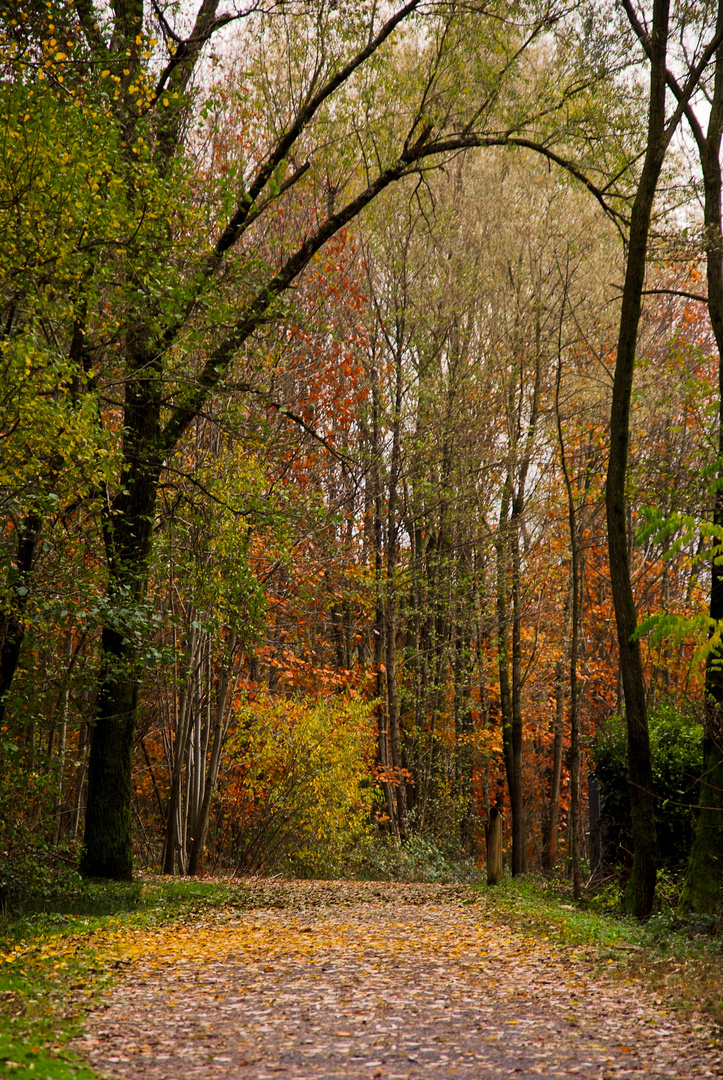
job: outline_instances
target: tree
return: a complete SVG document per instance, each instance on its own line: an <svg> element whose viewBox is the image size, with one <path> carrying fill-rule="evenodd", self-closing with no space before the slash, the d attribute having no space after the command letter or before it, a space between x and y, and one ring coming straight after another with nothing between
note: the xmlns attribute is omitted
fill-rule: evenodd
<svg viewBox="0 0 723 1080"><path fill-rule="evenodd" d="M570 643L569 666L570 714L570 857L574 898L579 900L581 893L580 871L581 851L580 785L580 712L578 667L581 621L582 561L583 521L580 506L576 503L568 456L560 407L560 394L562 374L562 331L568 287L568 273L565 273L558 336L558 362L555 387L555 412L560 453L560 461L567 497L570 540ZM557 759L559 751L556 745L555 773L553 777L553 801L556 793L559 799L559 765ZM550 853L555 846L552 831L556 826L557 813L553 810L549 846ZM589 483L589 470L583 470L584 482L584 491Z"/></svg>
<svg viewBox="0 0 723 1080"><path fill-rule="evenodd" d="M658 862L650 749L643 669L639 642L636 636L637 616L631 582L626 515L625 489L629 442L630 412L637 339L646 266L649 231L658 182L670 142L682 116L684 108L696 88L718 44L717 34L699 51L671 117L666 119L665 103L667 79L666 68L670 27L670 0L654 0L648 43L651 69L645 156L632 208L620 318L610 422L610 455L607 476L606 503L610 568L627 721L630 798L634 847L632 871L624 898L628 911L644 919L652 910ZM637 14L628 0L623 3L632 25L637 24Z"/></svg>
<svg viewBox="0 0 723 1080"><path fill-rule="evenodd" d="M592 241L601 233L587 200L536 161L502 152L478 160L468 157L428 182L428 193L393 216L384 201L365 220L365 259L374 303L376 332L369 334L371 377L368 407L376 418L372 463L367 474L384 507L392 479L400 490L393 590L399 697L402 703L404 763L414 778L407 790L414 826L428 830L457 819L467 848L473 843L476 810L488 806L490 783L483 761L497 737L498 682L515 685L517 734L527 745L516 761L526 766L516 792L517 821L533 823L539 781L534 767L547 751L545 670L561 624L556 589L565 587L551 577L548 546L557 527L549 459L555 450L548 418L553 385L551 341L563 321L566 350L580 349L581 323L599 316ZM518 539L516 595L505 567L496 573L491 534L511 562L490 514L502 504L509 463L516 477L537 380L539 423L529 453L533 478L517 520ZM492 654L496 616L490 607L500 582L509 623L514 602L516 612L515 665L501 648ZM569 371L578 413L591 395L578 371ZM557 267L568 246L576 251L570 281L561 282ZM385 558L383 514L379 511L379 563ZM511 711L502 714L509 760ZM525 848L521 828L513 834L517 858ZM560 725L557 762L562 769L563 729ZM378 604L382 631L385 604ZM394 446L399 463L392 471Z"/></svg>
<svg viewBox="0 0 723 1080"><path fill-rule="evenodd" d="M71 78L65 89L30 76L37 59L27 43L8 34L4 41L2 138L0 142L0 238L4 253L0 282L3 321L0 336L0 363L2 371L0 497L13 545L8 547L0 605L0 725L3 721L24 638L34 573L44 540L48 546L47 524L73 515L73 508L89 497L112 471L109 440L104 435L98 418L99 398L82 351L83 311L91 301L85 283L92 276L94 289L103 289L102 275L94 272L94 255L82 243L89 220L100 232L120 227L116 182L109 178L113 148L103 137L88 141L88 121L73 99L78 80ZM105 198L101 204L96 192L105 184Z"/></svg>
<svg viewBox="0 0 723 1080"><path fill-rule="evenodd" d="M720 157L723 132L723 44L716 47L712 91L705 92L710 108L706 132L691 103L687 87L682 87L670 70L666 69L666 83L684 112L696 143L703 176L704 196L704 221L703 240L706 258L708 309L719 358L718 464L713 496L714 555L711 561L711 582L709 612L711 622L715 627L723 617L723 567L717 553L723 521L723 486L720 481L720 470L723 459L723 282L721 204L722 179ZM699 809L689 863L678 907L680 914L697 913L711 915L717 913L723 866L723 656L720 646L713 644L706 654L704 693L704 760ZM630 20L648 55L651 51L651 42L639 21ZM717 10L716 38L723 39L723 4Z"/></svg>

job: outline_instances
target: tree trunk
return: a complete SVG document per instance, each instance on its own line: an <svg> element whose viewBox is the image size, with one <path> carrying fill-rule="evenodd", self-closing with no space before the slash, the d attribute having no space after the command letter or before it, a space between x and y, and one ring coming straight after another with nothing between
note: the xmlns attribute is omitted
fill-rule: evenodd
<svg viewBox="0 0 723 1080"><path fill-rule="evenodd" d="M399 832L403 838L407 828L407 810L406 787L403 771L397 662L397 613L398 605L396 576L398 543L397 509L401 448L401 408L403 387L401 358L398 351L395 356L395 385L387 515L386 544L386 568L384 597L385 615L385 659L388 711L392 763L395 770L397 813Z"/></svg>
<svg viewBox="0 0 723 1080"><path fill-rule="evenodd" d="M497 546L497 595L498 655L504 760L510 803L512 835L511 873L513 877L524 871L524 843L522 764L522 726L520 680L519 566L514 556L514 538L509 537L514 528L509 521L509 488L505 488L500 515L500 533ZM509 610L508 590L512 591L512 614Z"/></svg>
<svg viewBox="0 0 723 1080"><path fill-rule="evenodd" d="M514 801L511 789L510 800L512 815L512 876L524 873L526 868L526 834L524 813L523 757L522 672L521 613L521 574L519 540L519 523L513 510L512 538L512 680L510 740L512 771L514 779Z"/></svg>
<svg viewBox="0 0 723 1080"><path fill-rule="evenodd" d="M8 573L7 585L8 599L5 609L0 616L0 727L4 722L7 698L17 666L25 632L24 615L29 595L32 566L36 548L42 526L42 519L34 512L23 517L18 526L15 565Z"/></svg>
<svg viewBox="0 0 723 1080"><path fill-rule="evenodd" d="M379 398L378 373L373 365L370 375L372 406L372 438L370 479L373 491L372 504L373 511L372 542L374 557L375 599L374 654L377 690L378 763L382 771L382 781L390 833L398 841L400 836L397 806L389 771L392 766L388 709L386 705L387 690L384 663L386 631L383 579L383 535L382 498L380 468L381 444L381 404Z"/></svg>
<svg viewBox="0 0 723 1080"><path fill-rule="evenodd" d="M544 867L548 874L552 872L557 861L559 818L564 730L565 696L565 667L564 658L557 661L555 684L556 702L554 732L552 773L550 787L549 813L544 851ZM567 640L563 647L567 650Z"/></svg>
<svg viewBox="0 0 723 1080"><path fill-rule="evenodd" d="M578 512L566 454L562 419L560 411L560 390L562 374L562 330L565 302L564 296L560 319L560 328L558 340L558 360L555 397L555 406L561 466L567 495L571 559L570 563L571 585L570 672L570 781L571 795L570 818L570 855L573 895L576 900L581 898L581 848L582 838L580 796L580 736L578 658L581 611L581 570L582 522L578 523Z"/></svg>
<svg viewBox="0 0 723 1080"><path fill-rule="evenodd" d="M147 633L143 618L147 586L158 481L160 473L159 446L160 396L155 392L153 359L137 357L133 369L140 374L127 381L124 415L124 437L125 485L104 513L104 539L109 568L108 617L102 632L100 678L95 720L92 730L88 774L88 798L81 872L86 876L123 880L132 879L132 754L140 675L139 660Z"/></svg>
<svg viewBox="0 0 723 1080"><path fill-rule="evenodd" d="M496 597L497 619L497 641L503 752L512 819L512 875L520 872L520 850L522 795L512 735L513 717L512 690L510 676L510 622L508 598L508 574L507 565L509 554L508 533L509 523L509 489L505 487L499 521L499 535L497 545L497 593Z"/></svg>
<svg viewBox="0 0 723 1080"><path fill-rule="evenodd" d="M164 849L164 874L173 875L175 869L176 855L180 845L180 819L183 767L187 755L191 731L191 676L189 672L179 703L177 727L172 749L171 780L166 823L166 831ZM190 664L192 669L197 660L195 648L196 631L191 626L190 637ZM185 872L185 865L180 871Z"/></svg>
<svg viewBox="0 0 723 1080"><path fill-rule="evenodd" d="M102 635L101 684L94 726L92 731L88 773L88 798L81 872L86 876L125 880L132 880L131 777L134 726L139 684L133 672L120 673L133 667L135 658L123 643L123 634L105 626Z"/></svg>
<svg viewBox="0 0 723 1080"><path fill-rule="evenodd" d="M464 851L474 851L475 805L473 783L473 765L472 738L474 729L471 698L472 682L472 654L468 621L460 611L455 634L454 691L455 755L455 788L456 800L459 811L459 836ZM461 560L462 574L466 571L464 555Z"/></svg>
<svg viewBox="0 0 723 1080"><path fill-rule="evenodd" d="M231 678L230 665L235 646L236 635L232 631L229 643L228 656L228 665L218 678L216 710L211 754L206 777L203 800L194 827L194 834L187 872L189 876L196 876L199 872L204 850L210 817L212 799L216 788L224 741L228 730L229 720L227 708ZM203 769L205 762L205 757L198 765ZM233 699L236 683L230 697Z"/></svg>
<svg viewBox="0 0 723 1080"><path fill-rule="evenodd" d="M68 684L72 667L70 660L72 652L72 633L67 630L64 653L66 661L65 685L61 690L60 726L56 784L56 794L53 814L54 820L53 845L57 846L60 840L63 811L63 801L67 736L67 720L70 691Z"/></svg>
<svg viewBox="0 0 723 1080"><path fill-rule="evenodd" d="M78 751L77 755L80 763L76 781L75 804L72 823L72 836L74 840L77 836L80 828L81 811L83 804L83 799L87 769L87 753L90 725L84 721L81 721L78 740Z"/></svg>
<svg viewBox="0 0 723 1080"><path fill-rule="evenodd" d="M570 660L570 728L571 732L570 755L571 814L570 829L570 851L573 891L573 897L579 901L581 894L581 858L582 836L580 785L580 766L581 762L580 739L579 692L578 674L577 670L580 621L580 554L576 529L574 501L571 496L570 525L572 552L572 565L571 569L573 594Z"/></svg>
<svg viewBox="0 0 723 1080"><path fill-rule="evenodd" d="M714 915L718 914L721 883L723 878L723 674L721 649L715 649L707 658L705 671L704 736L704 762L696 827L678 908L680 916L692 913ZM698 126L691 124L698 146L705 187L704 234L707 268L708 307L719 356L719 421L718 444L719 466L723 456L723 233L721 225L721 173L720 156L723 127L723 46L716 51L714 91L706 139ZM711 562L710 618L717 621L723 620L723 566L715 556ZM723 531L723 490L720 473L714 495L713 524ZM718 30L723 27L722 5L719 5ZM714 542L718 549L722 540L720 535Z"/></svg>
<svg viewBox="0 0 723 1080"><path fill-rule="evenodd" d="M497 884L502 880L503 862L503 852L502 848L503 834L503 824L501 808L497 804L490 809L486 830L487 864L487 885Z"/></svg>
<svg viewBox="0 0 723 1080"><path fill-rule="evenodd" d="M666 53L668 32L669 0L655 0L651 42L652 53L648 121L648 144L631 217L627 263L622 299L610 423L610 453L606 487L606 508L611 584L615 613L628 736L628 771L633 841L633 866L624 898L625 909L640 918L646 918L652 909L658 864L651 757L643 669L639 642L635 638L637 616L631 582L625 491L629 444L630 412L638 329L645 272L650 221L658 181L669 139L665 126Z"/></svg>
<svg viewBox="0 0 723 1080"><path fill-rule="evenodd" d="M520 377L520 389L513 388L508 405L509 457L507 475L501 502L497 548L497 611L499 634L499 661L503 743L503 751L510 801L512 836L511 874L515 876L525 871L526 843L524 814L522 689L524 678L522 668L522 622L520 537L526 505L526 483L536 436L539 413L542 372L541 325L539 311L536 322L534 376L528 414L526 418L522 373ZM511 597L512 612L508 611Z"/></svg>
<svg viewBox="0 0 723 1080"><path fill-rule="evenodd" d="M588 802L589 824L590 870L592 875L601 866L602 858L601 811L599 786L594 773L588 773Z"/></svg>

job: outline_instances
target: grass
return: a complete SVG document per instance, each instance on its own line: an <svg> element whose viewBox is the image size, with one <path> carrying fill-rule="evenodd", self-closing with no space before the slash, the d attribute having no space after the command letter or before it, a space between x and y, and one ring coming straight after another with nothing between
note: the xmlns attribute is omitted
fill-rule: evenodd
<svg viewBox="0 0 723 1080"><path fill-rule="evenodd" d="M21 963L9 965L0 975L0 1075L27 1078L48 1077L54 1080L87 1080L95 1074L80 1064L67 1050L67 1041L79 1031L80 1012L75 1010L75 996L80 988L88 985L89 966L85 958L59 966L27 956ZM102 988L104 981L102 974L95 983L94 990Z"/></svg>
<svg viewBox="0 0 723 1080"><path fill-rule="evenodd" d="M21 914L0 920L0 1075L25 1080L93 1080L97 1076L72 1053L69 1043L81 1031L84 1013L112 983L122 963L118 958L118 943L128 933L150 930L169 921L180 921L222 908L245 908L275 901L247 885L215 881L152 879L130 885L101 884L66 878L62 889L41 899L28 899ZM687 1012L698 1010L723 1029L723 986L720 939L677 925L669 912L662 911L643 926L606 909L611 897L574 903L568 883L531 876L503 881L498 887L474 886L473 895L495 921L509 925L529 937L566 949L608 976L643 980L657 996Z"/></svg>
<svg viewBox="0 0 723 1080"><path fill-rule="evenodd" d="M131 885L86 882L66 878L63 889L52 895L26 899L21 914L0 920L0 1075L23 1080L90 1080L98 1075L81 1063L68 1044L80 1033L85 1011L114 980L120 966L111 943L118 932L149 929L171 920L182 920L219 907L244 905L245 893L239 886L199 881L138 882Z"/></svg>
<svg viewBox="0 0 723 1080"><path fill-rule="evenodd" d="M614 915L586 902L574 903L570 885L565 881L533 875L528 875L515 879L506 878L496 887L478 886L477 889L492 913L529 935L571 947L593 947L605 958L622 949L644 947L645 928L634 920Z"/></svg>
<svg viewBox="0 0 723 1080"><path fill-rule="evenodd" d="M640 980L659 999L687 1014L702 1013L723 1038L723 941L710 932L711 926L692 920L685 924L675 918L671 910L661 909L644 924L611 910L609 898L592 898L574 902L569 883L531 875L513 880L507 878L497 887L477 886L476 890L492 915L532 937L568 948L572 954L592 962L598 972L627 981Z"/></svg>

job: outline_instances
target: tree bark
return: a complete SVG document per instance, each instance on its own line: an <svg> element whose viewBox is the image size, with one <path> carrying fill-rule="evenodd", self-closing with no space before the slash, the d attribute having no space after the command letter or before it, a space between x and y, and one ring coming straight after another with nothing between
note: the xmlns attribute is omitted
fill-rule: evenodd
<svg viewBox="0 0 723 1080"><path fill-rule="evenodd" d="M630 412L638 328L640 317L651 215L658 181L669 139L665 124L666 57L670 0L655 0L651 41L651 71L646 154L632 212L613 388L610 429L610 453L606 487L606 506L611 584L615 612L628 737L628 780L630 796L633 840L633 866L623 901L626 909L640 918L646 918L652 909L658 865L652 770L643 668L639 642L635 638L637 616L631 582L625 491L629 446Z"/></svg>
<svg viewBox="0 0 723 1080"><path fill-rule="evenodd" d="M497 592L496 597L497 619L497 639L501 719L503 743L503 752L512 820L512 862L511 871L513 876L522 872L522 860L521 853L524 842L522 826L522 787L521 762L517 740L513 736L514 719L512 686L510 676L510 620L508 596L508 576L507 562L509 557L508 520L510 497L507 486L503 494L499 523L499 535L497 543Z"/></svg>
<svg viewBox="0 0 723 1080"><path fill-rule="evenodd" d="M194 827L194 834L187 872L189 876L196 876L199 872L204 850L210 817L212 800L216 787L224 742L229 726L228 701L231 682L231 663L236 641L236 634L231 632L228 648L228 663L218 678L216 708L211 754L207 772L203 798ZM199 764L199 768L205 768L205 756ZM233 700L236 682L230 695Z"/></svg>
<svg viewBox="0 0 723 1080"><path fill-rule="evenodd" d="M521 388L515 416L508 416L510 439L508 473L502 496L497 545L497 601L500 695L502 718L503 751L510 801L512 836L511 874L515 876L524 872L526 856L523 777L522 652L522 624L520 536L526 504L526 486L539 415L542 368L540 324L537 316L534 377L528 420L523 422L524 403ZM510 415L516 410L509 405Z"/></svg>
<svg viewBox="0 0 723 1080"><path fill-rule="evenodd" d="M53 812L54 825L52 842L54 846L58 845L62 829L64 783L67 736L68 709L70 694L70 689L68 684L72 667L71 659L72 653L72 635L70 631L66 631L66 639L64 651L64 656L66 660L65 681L65 686L61 687L60 698L60 724L56 784L56 794Z"/></svg>
<svg viewBox="0 0 723 1080"><path fill-rule="evenodd" d="M568 504L568 521L570 541L571 613L569 671L570 701L570 784L571 794L570 817L570 859L574 899L581 899L581 853L582 839L580 785L580 726L579 703L578 660L581 612L581 598L582 572L581 567L582 523L579 518L566 452L562 419L560 411L560 390L562 374L562 329L566 296L563 297L558 342L558 360L555 396L555 407L561 464Z"/></svg>
<svg viewBox="0 0 723 1080"><path fill-rule="evenodd" d="M120 670L133 664L136 659L123 644L123 635L107 627L102 632L101 687L92 735L88 771L88 796L81 872L86 876L125 880L132 880L131 775L134 725L138 693L138 681L131 675L121 675Z"/></svg>
<svg viewBox="0 0 723 1080"><path fill-rule="evenodd" d="M503 835L503 823L500 805L493 805L490 810L486 828L487 870L487 885L497 884L502 880L503 864L503 851L502 847Z"/></svg>
<svg viewBox="0 0 723 1080"><path fill-rule="evenodd" d="M723 869L723 655L720 648L711 651L706 660L704 694L704 759L697 821L687 869L678 905L678 914L685 915L691 913L713 915L718 913ZM723 459L723 232L721 224L721 191L722 183L720 157L723 128L723 45L716 52L714 89L706 137L688 109L687 113L698 147L704 181L704 237L707 271L708 308L719 357L718 478L714 494L713 523L721 532L713 543L719 549L723 532L723 486L721 482L721 463ZM710 618L719 622L723 619L723 567L719 558L713 557L711 564ZM718 5L718 33L723 29L723 5Z"/></svg>
<svg viewBox="0 0 723 1080"><path fill-rule="evenodd" d="M4 721L7 699L19 659L25 632L24 615L27 605L30 587L33 561L42 526L42 518L32 511L23 517L17 527L17 538L15 564L8 573L7 589L9 596L6 609L0 618L0 728Z"/></svg>
<svg viewBox="0 0 723 1080"><path fill-rule="evenodd" d="M176 855L180 845L180 832L179 828L183 769L184 761L187 755L191 731L191 702L192 698L191 685L192 672L197 662L196 645L197 634L195 628L191 625L189 648L190 658L189 662L190 668L186 678L186 684L180 695L175 737L172 748L171 780L166 822L166 831L164 849L164 874L173 875L175 869ZM185 865L178 868L185 873Z"/></svg>
<svg viewBox="0 0 723 1080"><path fill-rule="evenodd" d="M455 792L459 815L459 836L464 851L473 851L475 844L474 830L476 817L473 778L473 751L472 740L474 728L471 697L473 668L469 620L461 610L458 614L454 638L454 713L455 735ZM461 578L468 578L465 554L460 557ZM465 607L468 613L471 605Z"/></svg>
<svg viewBox="0 0 723 1080"><path fill-rule="evenodd" d="M552 772L550 786L550 800L543 860L544 868L549 874L553 871L557 860L558 847L559 807L561 791L562 762L564 735L565 693L565 661L562 657L556 664L555 684L556 702L554 732ZM564 650L567 651L567 641L564 640Z"/></svg>
<svg viewBox="0 0 723 1080"><path fill-rule="evenodd" d="M403 377L400 348L395 349L395 378L392 423L392 445L389 476L386 535L386 560L384 598L385 614L385 659L388 713L392 764L396 775L396 789L397 819L400 836L404 838L407 828L407 809L406 786L403 771L400 708L397 664L397 624L398 604L396 579L398 547L397 507L401 454L401 412L403 388Z"/></svg>
<svg viewBox="0 0 723 1080"><path fill-rule="evenodd" d="M92 730L88 774L88 797L81 872L86 876L125 880L132 879L132 795L131 776L133 741L140 677L139 662L147 629L143 621L158 483L160 474L160 400L155 375L157 365L152 358L137 356L133 366L136 376L127 380L124 418L123 457L127 464L125 483L104 513L103 532L109 571L107 602L109 615L102 632L99 690L95 719Z"/></svg>
<svg viewBox="0 0 723 1080"><path fill-rule="evenodd" d="M378 760L383 776L382 782L390 833L397 841L400 837L399 822L394 788L389 771L393 764L390 743L389 717L387 699L387 687L384 665L386 638L386 624L383 575L383 531L381 469L381 405L377 367L373 363L370 374L372 406L371 484L373 489L372 505L373 509L372 541L374 556L375 596L374 657L377 687Z"/></svg>
<svg viewBox="0 0 723 1080"><path fill-rule="evenodd" d="M640 21L631 0L622 0L629 22L644 47L651 64L647 149L631 219L629 250L623 294L611 420L611 450L606 501L611 572L628 728L629 754L629 778L634 848L633 869L625 898L627 909L643 918L648 915L652 904L657 866L650 757L644 684L639 648L632 638L636 622L627 550L624 495L631 390L650 220L655 191L667 148L682 115L686 115L699 147L706 189L706 247L709 271L713 269L713 302L710 308L719 353L723 339L718 337L715 320L720 316L719 328L723 328L723 286L718 292L717 277L721 273L720 216L720 169L719 160L721 120L720 103L712 102L710 136L717 157L715 162L689 102L713 56L716 60L714 95L718 91L723 35L723 5L718 3L715 34L700 52L695 68L690 68L682 89L666 67L669 14L669 0L655 0L651 34ZM673 92L678 106L667 124L664 117L666 84ZM709 715L708 726L717 727L716 719Z"/></svg>

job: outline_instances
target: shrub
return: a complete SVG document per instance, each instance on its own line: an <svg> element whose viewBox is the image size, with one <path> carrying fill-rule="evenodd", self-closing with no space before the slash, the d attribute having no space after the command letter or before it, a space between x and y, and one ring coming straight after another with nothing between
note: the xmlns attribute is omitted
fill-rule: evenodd
<svg viewBox="0 0 723 1080"><path fill-rule="evenodd" d="M685 868L691 841L694 807L697 803L702 765L702 730L691 711L685 712L668 702L662 702L652 711L649 719L659 848L662 864L668 870L679 871ZM626 864L632 851L632 843L626 757L627 740L624 720L614 715L599 733L594 746L595 774L600 786L603 862Z"/></svg>
<svg viewBox="0 0 723 1080"><path fill-rule="evenodd" d="M300 876L331 876L339 873L368 835L375 792L371 779L375 732L371 707L352 693L316 700L260 698L239 712L237 724L227 746L216 833L226 849L218 854L224 863L230 859L241 873L286 869Z"/></svg>
<svg viewBox="0 0 723 1080"><path fill-rule="evenodd" d="M462 853L461 846L453 842L445 845L428 836L410 835L402 844L385 834L379 833L368 843L363 860L357 871L367 880L444 883L471 882L477 879L478 871L473 860Z"/></svg>

